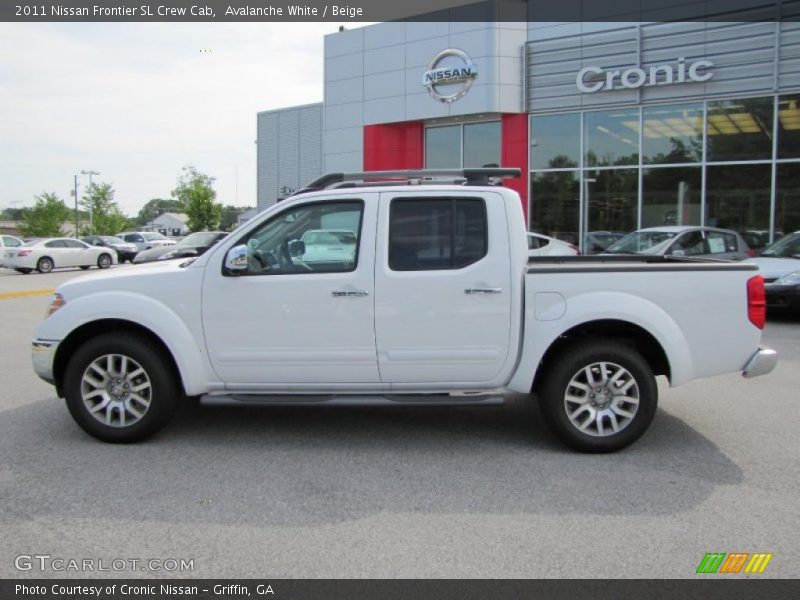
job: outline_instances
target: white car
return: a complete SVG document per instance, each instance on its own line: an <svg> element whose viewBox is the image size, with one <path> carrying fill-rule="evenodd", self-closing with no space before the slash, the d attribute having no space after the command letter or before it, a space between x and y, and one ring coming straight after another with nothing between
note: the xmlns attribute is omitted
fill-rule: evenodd
<svg viewBox="0 0 800 600"><path fill-rule="evenodd" d="M496 405L512 394L524 394L541 408L545 420L562 441L584 452L611 452L631 444L645 432L657 411L659 375L675 386L698 378L739 371L748 378L769 373L778 361L775 351L759 346L765 318L763 280L753 264L656 256L542 257L530 263L520 195L509 188L485 185L489 177L520 177L520 169L480 169L332 174L313 182L308 189L270 207L197 258L73 279L57 287L47 316L33 335L33 366L40 378L54 385L78 425L101 441L134 442L153 434L167 423L183 396L198 396L204 404L473 405ZM302 234L334 224L356 234L356 259L333 252L317 261L301 262ZM337 188L349 182L361 182L363 187ZM407 177L408 185L397 185L398 174ZM412 183L440 176L442 182Z"/></svg>
<svg viewBox="0 0 800 600"><path fill-rule="evenodd" d="M574 256L580 254L578 250L574 245L564 241L538 233L527 232L528 248L528 257L553 256Z"/></svg>
<svg viewBox="0 0 800 600"><path fill-rule="evenodd" d="M170 246L175 245L177 241L166 237L158 232L123 232L116 235L116 237L120 238L126 242L136 245L139 252L158 247Z"/></svg>
<svg viewBox="0 0 800 600"><path fill-rule="evenodd" d="M101 269L106 269L117 262L116 252L111 248L92 246L80 240L69 238L44 238L25 243L18 247L7 250L6 266L24 274L36 270L42 273L48 273L57 268L79 267L85 269L95 266Z"/></svg>
<svg viewBox="0 0 800 600"><path fill-rule="evenodd" d="M0 235L0 267L6 266L5 263L6 256L9 249L18 247L23 244L22 240L13 236L7 235Z"/></svg>
<svg viewBox="0 0 800 600"><path fill-rule="evenodd" d="M357 237L353 231L345 230L308 230L301 237L304 252L298 258L304 262L309 263L327 261L354 261L357 244Z"/></svg>

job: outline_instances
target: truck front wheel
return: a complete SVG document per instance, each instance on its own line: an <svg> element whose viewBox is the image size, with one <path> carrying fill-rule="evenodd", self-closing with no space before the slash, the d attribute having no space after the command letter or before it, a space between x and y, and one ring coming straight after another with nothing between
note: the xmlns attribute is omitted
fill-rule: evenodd
<svg viewBox="0 0 800 600"><path fill-rule="evenodd" d="M88 340L74 352L66 368L64 380L64 393L69 411L79 426L92 436L105 442L124 443L136 442L151 436L163 427L173 415L182 394L169 360L160 348L146 337L130 333L108 333Z"/></svg>
<svg viewBox="0 0 800 600"><path fill-rule="evenodd" d="M641 437L653 419L657 408L658 392L654 374L650 366L633 347L621 342L597 340L586 340L571 344L544 365L543 381L538 388L540 406L544 419L560 440L572 448L583 452L600 453L617 451L629 445Z"/></svg>

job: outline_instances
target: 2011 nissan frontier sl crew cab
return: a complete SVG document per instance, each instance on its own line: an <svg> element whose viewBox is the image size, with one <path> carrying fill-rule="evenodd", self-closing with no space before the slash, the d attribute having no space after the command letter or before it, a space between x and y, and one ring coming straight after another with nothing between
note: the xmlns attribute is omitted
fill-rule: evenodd
<svg viewBox="0 0 800 600"><path fill-rule="evenodd" d="M182 396L213 403L326 403L358 405L496 404L511 392L537 396L545 420L563 442L581 451L606 452L623 448L644 434L658 406L656 376L663 375L675 386L696 378L740 371L747 377L769 373L776 364L776 352L759 346L765 315L764 285L754 265L670 257L557 257L528 260L526 229L519 195L493 183L497 178L519 176L517 169L465 169L450 171L381 172L327 175L244 225L199 258L74 279L59 287L33 341L33 364L39 376L54 385L77 423L91 435L108 442L136 442L166 425ZM325 242L310 246L312 236Z"/></svg>

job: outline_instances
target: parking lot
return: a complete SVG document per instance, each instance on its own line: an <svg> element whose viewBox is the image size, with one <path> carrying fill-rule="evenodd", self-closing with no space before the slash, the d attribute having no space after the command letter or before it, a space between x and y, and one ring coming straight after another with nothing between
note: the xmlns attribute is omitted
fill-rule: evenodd
<svg viewBox="0 0 800 600"><path fill-rule="evenodd" d="M33 330L45 312L48 290L83 271L22 275L0 268L0 312L3 330L0 352L0 519L3 543L0 547L0 576L79 576L83 573L16 571L13 558L20 554L45 554L66 558L193 558L195 571L177 576L209 577L692 577L705 552L769 552L775 555L762 577L796 577L800 571L800 401L800 318L770 318L764 342L780 351L780 364L770 376L749 380L733 375L698 381L671 390L662 384L661 407L649 432L634 446L614 455L586 456L566 451L546 430L534 406L522 398L498 408L401 408L337 409L321 407L230 409L184 406L170 426L152 440L136 446L103 445L77 428L51 387L34 376L28 349ZM123 571L102 576L164 576L168 573Z"/></svg>

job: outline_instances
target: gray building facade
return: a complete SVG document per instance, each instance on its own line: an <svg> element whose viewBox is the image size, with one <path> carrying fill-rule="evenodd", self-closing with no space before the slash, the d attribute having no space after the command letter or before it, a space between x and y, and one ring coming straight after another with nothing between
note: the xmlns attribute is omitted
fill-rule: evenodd
<svg viewBox="0 0 800 600"><path fill-rule="evenodd" d="M800 25L795 22L575 22L563 23L382 23L325 36L324 104L259 114L259 207L265 207L284 192L328 171L499 165L520 167L524 177L506 182L520 193L530 229L563 238L592 251L587 240L655 225L706 224L738 229L755 249L800 226L800 118Z"/></svg>
<svg viewBox="0 0 800 600"><path fill-rule="evenodd" d="M259 112L257 118L257 203L259 211L269 207L279 199L292 193L319 175L322 170L322 118L323 104L318 103L281 109Z"/></svg>

